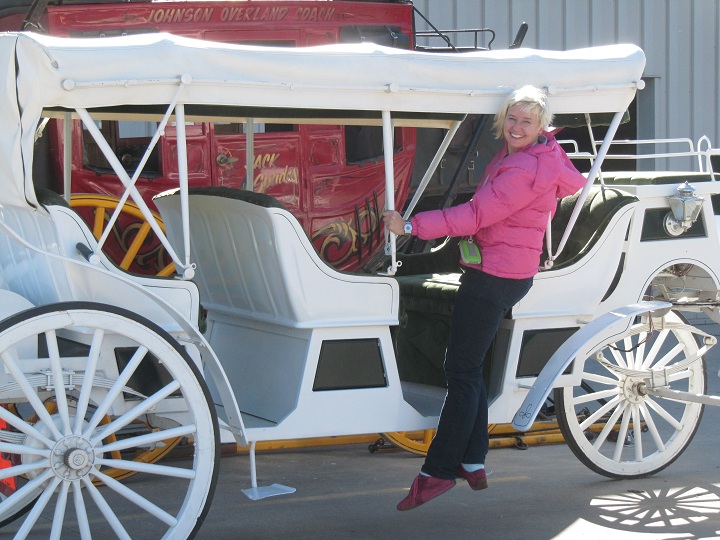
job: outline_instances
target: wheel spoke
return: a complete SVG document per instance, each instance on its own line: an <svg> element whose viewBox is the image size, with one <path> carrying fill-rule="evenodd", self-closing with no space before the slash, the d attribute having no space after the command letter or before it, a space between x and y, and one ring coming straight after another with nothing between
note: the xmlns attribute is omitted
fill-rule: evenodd
<svg viewBox="0 0 720 540"><path fill-rule="evenodd" d="M50 449L40 449L20 444L0 442L0 452L3 453L19 455L24 454L48 458L50 455Z"/></svg>
<svg viewBox="0 0 720 540"><path fill-rule="evenodd" d="M663 368L680 354L683 352L682 344L677 344L672 350L663 356L657 363L652 366L652 369L661 369Z"/></svg>
<svg viewBox="0 0 720 540"><path fill-rule="evenodd" d="M100 405L99 405L85 429L83 437L89 439L92 433L107 413L117 397L121 394L125 385L146 355L148 351L147 347L140 346L135 352L125 368L114 383Z"/></svg>
<svg viewBox="0 0 720 540"><path fill-rule="evenodd" d="M106 213L106 209L98 206L95 211L94 219L93 224L93 234L97 240L99 240L103 232L105 221Z"/></svg>
<svg viewBox="0 0 720 540"><path fill-rule="evenodd" d="M612 347L610 349L611 355L617 364L619 366L623 368L627 368L628 366L625 360L624 354L616 348ZM627 343L622 344L627 348Z"/></svg>
<svg viewBox="0 0 720 540"><path fill-rule="evenodd" d="M108 487L140 508L146 511L172 528L177 522L177 518L116 480L96 470L90 474L92 474L101 481Z"/></svg>
<svg viewBox="0 0 720 540"><path fill-rule="evenodd" d="M84 500L82 493L82 486L79 480L72 481L73 489L73 499L79 528L82 540L91 540L92 537L88 518Z"/></svg>
<svg viewBox="0 0 720 540"><path fill-rule="evenodd" d="M651 408L667 422L677 431L683 430L683 424L680 422L667 411L656 401L652 399L648 398L646 401L647 405Z"/></svg>
<svg viewBox="0 0 720 540"><path fill-rule="evenodd" d="M16 534L16 538L25 538L32 529L40 515L47 505L56 488L61 481L57 476L50 481L49 486L46 486L42 494L34 504L32 509L24 520L23 524Z"/></svg>
<svg viewBox="0 0 720 540"><path fill-rule="evenodd" d="M613 397L618 395L620 391L618 388L613 388L605 390L590 393L574 397L574 401L577 405L595 401L599 401L609 397Z"/></svg>
<svg viewBox="0 0 720 540"><path fill-rule="evenodd" d="M623 412L623 407L618 406L613 413L606 424L598 435L596 439L593 444L593 447L597 450L599 450L616 424L618 419Z"/></svg>
<svg viewBox="0 0 720 540"><path fill-rule="evenodd" d="M39 440L49 448L54 447L54 442L41 433L34 427L18 416L15 415L3 407L0 407L0 418L8 424L14 427L23 433L32 438Z"/></svg>
<svg viewBox="0 0 720 540"><path fill-rule="evenodd" d="M604 376L596 374L590 373L583 373L583 378L588 381L594 382L610 386L620 386L620 381L617 377L617 373L607 370L616 375L615 379ZM603 368L607 369L604 365Z"/></svg>
<svg viewBox="0 0 720 540"><path fill-rule="evenodd" d="M623 339L624 350L623 355L624 355L625 367L632 368L634 365L634 355L633 351L635 346L633 340L633 336L630 335Z"/></svg>
<svg viewBox="0 0 720 540"><path fill-rule="evenodd" d="M620 396L616 396L616 397L609 401L594 412L580 424L580 430L584 431L587 429L606 413L618 404L620 400Z"/></svg>
<svg viewBox="0 0 720 540"><path fill-rule="evenodd" d="M643 359L645 358L645 349L647 342L648 336L648 332L644 331L638 334L637 339L637 346L632 364L632 369L640 369L640 367L643 363Z"/></svg>
<svg viewBox="0 0 720 540"><path fill-rule="evenodd" d="M45 333L46 342L53 380L57 410L61 420L63 429L63 435L68 436L71 432L69 413L67 401L66 391L63 379L62 368L56 333L54 330L50 330Z"/></svg>
<svg viewBox="0 0 720 540"><path fill-rule="evenodd" d="M50 463L49 459L44 459L34 462L0 469L0 480L17 476L25 475L37 470L49 467Z"/></svg>
<svg viewBox="0 0 720 540"><path fill-rule="evenodd" d="M50 537L51 540L59 540L61 536L65 513L66 511L66 507L68 492L70 486L70 482L63 482L59 491L56 503L51 532Z"/></svg>
<svg viewBox="0 0 720 540"><path fill-rule="evenodd" d="M617 441L615 443L615 447L613 455L613 461L620 461L626 438L630 417L629 411L627 405L624 408L624 413L622 417L621 424L617 437Z"/></svg>
<svg viewBox="0 0 720 540"><path fill-rule="evenodd" d="M640 412L643 419L648 429L648 431L651 435L656 447L660 451L665 451L665 445L660 435L656 426L653 418L646 404L642 403L640 406Z"/></svg>
<svg viewBox="0 0 720 540"><path fill-rule="evenodd" d="M120 267L126 270L130 267L143 243L151 230L151 226L148 222L144 222L141 226L131 244L128 248L126 253L120 264Z"/></svg>
<svg viewBox="0 0 720 540"><path fill-rule="evenodd" d="M631 408L632 413L634 445L635 451L635 457L636 461L640 462L644 460L643 451L642 426L642 422L640 418L638 404L633 404Z"/></svg>
<svg viewBox="0 0 720 540"><path fill-rule="evenodd" d="M92 339L80 394L78 398L74 429L72 433L80 433L88 407L91 393L93 387L92 382L95 376L99 356L101 351L101 347L105 333L103 329L96 329Z"/></svg>
<svg viewBox="0 0 720 540"><path fill-rule="evenodd" d="M37 415L42 421L51 431L54 437L58 439L62 438L62 435L55 425L45 406L30 385L27 379L15 360L8 352L4 351L0 355L6 367L20 388ZM48 446L52 446L51 442ZM47 441L45 437L42 438Z"/></svg>
<svg viewBox="0 0 720 540"><path fill-rule="evenodd" d="M0 503L0 521L8 517L17 506L28 502L28 499L34 498L39 490L42 489L42 484L49 480L54 474L51 470L47 470L46 472L30 481L21 488L16 491L6 499Z"/></svg>
<svg viewBox="0 0 720 540"><path fill-rule="evenodd" d="M134 447L140 447L145 446L171 438L186 436L196 432L196 426L191 424L142 435L134 437L130 437L95 448L99 452L111 452L117 450L123 450Z"/></svg>
<svg viewBox="0 0 720 540"><path fill-rule="evenodd" d="M180 388L180 384L176 381L172 381L154 394L141 402L115 420L104 426L102 430L90 439L91 444L95 446L110 435L115 433L133 421Z"/></svg>
<svg viewBox="0 0 720 540"><path fill-rule="evenodd" d="M88 491L96 505L120 540L131 540L131 537L125 529L118 518L112 510L109 505L100 492L93 484L91 480L86 476L82 478L83 484Z"/></svg>
<svg viewBox="0 0 720 540"><path fill-rule="evenodd" d="M196 475L194 469L189 469L146 463L132 460L104 459L95 460L98 465L124 470L128 470L145 473L185 479L194 479Z"/></svg>
<svg viewBox="0 0 720 540"><path fill-rule="evenodd" d="M651 346L650 350L641 365L640 369L644 370L649 368L655 360L662 346L668 338L669 330L667 329L663 329L657 333L652 346Z"/></svg>

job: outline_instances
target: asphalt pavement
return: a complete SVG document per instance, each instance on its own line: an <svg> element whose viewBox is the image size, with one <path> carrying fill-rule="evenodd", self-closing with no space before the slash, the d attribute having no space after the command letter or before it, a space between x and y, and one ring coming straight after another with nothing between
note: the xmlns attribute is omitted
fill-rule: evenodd
<svg viewBox="0 0 720 540"><path fill-rule="evenodd" d="M526 450L493 448L488 457L490 489L474 492L463 481L441 497L409 512L398 512L394 507L405 495L423 459L403 451L369 453L367 444L258 453L258 485L277 483L297 488L295 493L256 501L249 500L240 492L249 482L248 456L241 455L222 458L220 482L213 503L198 538L218 540L245 538L262 539L513 539L611 540L638 539L720 539L720 410L707 406L702 422L688 449L671 466L651 477L634 480L610 480L591 471L578 461L566 445L531 446ZM709 392L720 395L720 349L711 351L707 369Z"/></svg>

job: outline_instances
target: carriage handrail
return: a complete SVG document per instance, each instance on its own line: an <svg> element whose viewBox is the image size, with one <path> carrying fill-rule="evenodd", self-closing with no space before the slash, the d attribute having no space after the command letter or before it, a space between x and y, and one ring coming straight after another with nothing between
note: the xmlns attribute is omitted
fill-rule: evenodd
<svg viewBox="0 0 720 540"><path fill-rule="evenodd" d="M689 138L636 139L624 139L611 141L613 146L628 145L664 145L678 144L687 145L688 149L684 150L644 153L639 152L630 154L620 153L610 153L605 158L609 160L635 160L667 158L697 157L699 172L712 172L711 156L720 154L720 149L713 149L708 136L702 135L696 144ZM576 151L567 153L571 159L590 159L587 154ZM562 144L572 144L572 140L564 140ZM598 140L595 144L600 145L604 141Z"/></svg>

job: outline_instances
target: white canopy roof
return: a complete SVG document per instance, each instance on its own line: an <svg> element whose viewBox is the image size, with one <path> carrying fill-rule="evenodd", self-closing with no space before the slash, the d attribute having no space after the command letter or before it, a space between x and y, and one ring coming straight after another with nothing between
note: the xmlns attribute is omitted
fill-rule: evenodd
<svg viewBox="0 0 720 540"><path fill-rule="evenodd" d="M23 33L0 34L0 74L8 98L0 106L3 129L0 137L2 188L0 202L25 201L22 184L29 184L34 130L42 116L64 110L105 108L108 115L122 109L124 115L161 116L169 103L176 99L185 105L188 120L199 117L236 118L251 116L259 121L280 117L336 123L346 121L379 124L382 110L391 112L396 125L443 125L463 114L494 114L510 90L529 83L547 89L552 113L617 112L626 110L640 82L645 62L644 52L634 45L617 45L560 52L523 49L461 53L424 53L387 48L372 44L343 45L303 48L278 48L230 45L160 34L94 39L59 38ZM19 150L20 132L25 160Z"/></svg>

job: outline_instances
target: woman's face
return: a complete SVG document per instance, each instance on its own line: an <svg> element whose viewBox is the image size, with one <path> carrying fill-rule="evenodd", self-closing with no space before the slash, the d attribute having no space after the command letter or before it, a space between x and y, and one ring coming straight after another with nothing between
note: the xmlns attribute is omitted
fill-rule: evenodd
<svg viewBox="0 0 720 540"><path fill-rule="evenodd" d="M530 145L536 143L539 136L543 130L540 124L539 119L534 112L524 112L521 104L515 104L509 108L503 124L503 134L508 146L508 152L511 153L521 150Z"/></svg>

